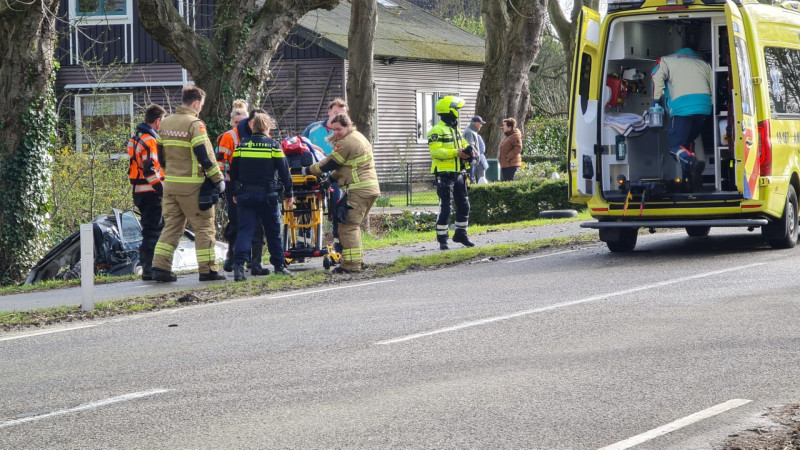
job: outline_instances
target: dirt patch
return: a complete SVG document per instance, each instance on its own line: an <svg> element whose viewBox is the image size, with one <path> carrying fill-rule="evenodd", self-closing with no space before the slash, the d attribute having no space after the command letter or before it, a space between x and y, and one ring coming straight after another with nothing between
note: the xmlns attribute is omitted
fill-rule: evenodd
<svg viewBox="0 0 800 450"><path fill-rule="evenodd" d="M800 450L800 404L795 403L769 409L762 417L766 424L729 436L728 440L720 446L712 447L716 450L760 450L764 449L785 450Z"/></svg>

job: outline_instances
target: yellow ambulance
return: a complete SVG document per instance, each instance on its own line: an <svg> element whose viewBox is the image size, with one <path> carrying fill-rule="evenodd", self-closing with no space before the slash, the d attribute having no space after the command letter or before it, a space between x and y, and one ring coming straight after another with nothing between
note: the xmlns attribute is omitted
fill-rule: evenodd
<svg viewBox="0 0 800 450"><path fill-rule="evenodd" d="M594 220L580 226L599 229L599 236L613 253L634 250L639 228L684 228L689 236L707 236L711 227L760 228L764 239L774 248L794 248L798 238L798 194L800 187L800 5L796 0L770 6L747 0L609 0L606 17L584 7L580 19L571 85L568 143L570 200L585 203ZM660 58L680 51L689 35L694 36L698 56L710 65L712 109L691 149L698 160L706 163L701 175L690 182L669 150L669 131L672 118L653 102L653 72Z"/></svg>

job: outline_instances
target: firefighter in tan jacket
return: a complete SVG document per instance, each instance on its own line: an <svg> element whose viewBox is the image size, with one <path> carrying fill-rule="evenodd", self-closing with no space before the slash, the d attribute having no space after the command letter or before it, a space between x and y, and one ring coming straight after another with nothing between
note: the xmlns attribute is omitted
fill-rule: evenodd
<svg viewBox="0 0 800 450"><path fill-rule="evenodd" d="M347 205L347 217L345 222L339 224L339 239L343 248L341 266L335 269L333 273L361 272L363 257L360 224L367 215L380 193L378 181L370 143L361 133L357 131L350 118L345 112L334 116L329 122L327 127L333 131L331 138L335 148L326 158L304 170L318 177L327 171L333 171L331 177L336 181L345 193Z"/></svg>
<svg viewBox="0 0 800 450"><path fill-rule="evenodd" d="M188 222L195 234L196 254L200 281L222 280L226 277L219 272L215 254L215 231L213 202L205 202L206 206L201 208L200 201L201 188L207 178L219 194L226 189L223 176L216 162L212 146L207 135L205 123L198 117L205 101L205 91L194 86L183 88L182 104L175 113L162 120L159 139L161 150L160 160L165 172L162 206L165 225L154 251L153 265L153 281L176 281L177 277L171 270L175 250Z"/></svg>

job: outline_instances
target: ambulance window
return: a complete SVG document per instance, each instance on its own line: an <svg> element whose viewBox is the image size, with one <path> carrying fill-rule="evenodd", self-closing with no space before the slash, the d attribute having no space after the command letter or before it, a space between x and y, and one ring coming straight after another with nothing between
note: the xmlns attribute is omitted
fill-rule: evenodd
<svg viewBox="0 0 800 450"><path fill-rule="evenodd" d="M766 47L764 52L767 71L767 80L771 111L775 114L800 114L800 50L774 47Z"/></svg>
<svg viewBox="0 0 800 450"><path fill-rule="evenodd" d="M742 114L751 116L754 114L753 105L753 93L749 59L746 48L746 42L737 36L734 40L737 60L741 96Z"/></svg>
<svg viewBox="0 0 800 450"><path fill-rule="evenodd" d="M591 77L592 65L592 58L589 54L585 53L582 56L578 84L578 90L581 100L581 110L585 115L588 105Z"/></svg>

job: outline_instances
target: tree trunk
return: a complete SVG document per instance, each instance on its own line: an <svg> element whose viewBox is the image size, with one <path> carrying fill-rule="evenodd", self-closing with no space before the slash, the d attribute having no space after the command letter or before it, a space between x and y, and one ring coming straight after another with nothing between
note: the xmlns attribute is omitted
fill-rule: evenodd
<svg viewBox="0 0 800 450"><path fill-rule="evenodd" d="M4 97L0 105L0 205L0 285L20 281L42 253L48 201L49 154L52 150L55 133L55 118L53 86L55 36L55 15L59 4L57 0L45 0L30 2L13 0L0 3L0 62L0 89Z"/></svg>
<svg viewBox="0 0 800 450"><path fill-rule="evenodd" d="M574 54L576 43L577 20L584 6L599 12L599 0L576 0L574 1L569 20L565 17L558 0L548 0L547 9L551 22L561 43L565 53L567 68L567 79L571 81L571 73Z"/></svg>
<svg viewBox="0 0 800 450"><path fill-rule="evenodd" d="M195 84L206 91L207 97L201 116L214 129L214 124L226 123L230 106L234 98L246 98L251 105L261 105L265 83L270 77L269 63L283 40L301 17L311 10L323 8L330 10L337 6L341 0L266 0L260 8L255 0L221 0L216 3L213 37L209 38L188 26L170 0L138 0L139 17L143 27L174 58L191 74Z"/></svg>
<svg viewBox="0 0 800 450"><path fill-rule="evenodd" d="M486 142L487 156L496 157L503 136L501 124L504 118L515 118L521 129L529 118L531 111L529 85L530 70L541 45L542 32L545 25L546 0L483 0L481 10L486 32L486 63L477 98L476 112L489 122L482 128L481 134Z"/></svg>
<svg viewBox="0 0 800 450"><path fill-rule="evenodd" d="M351 0L351 18L348 37L348 72L346 92L350 115L360 132L365 135L370 142L374 140L375 115L374 94L375 87L373 70L374 58L374 39L377 27L377 0Z"/></svg>

